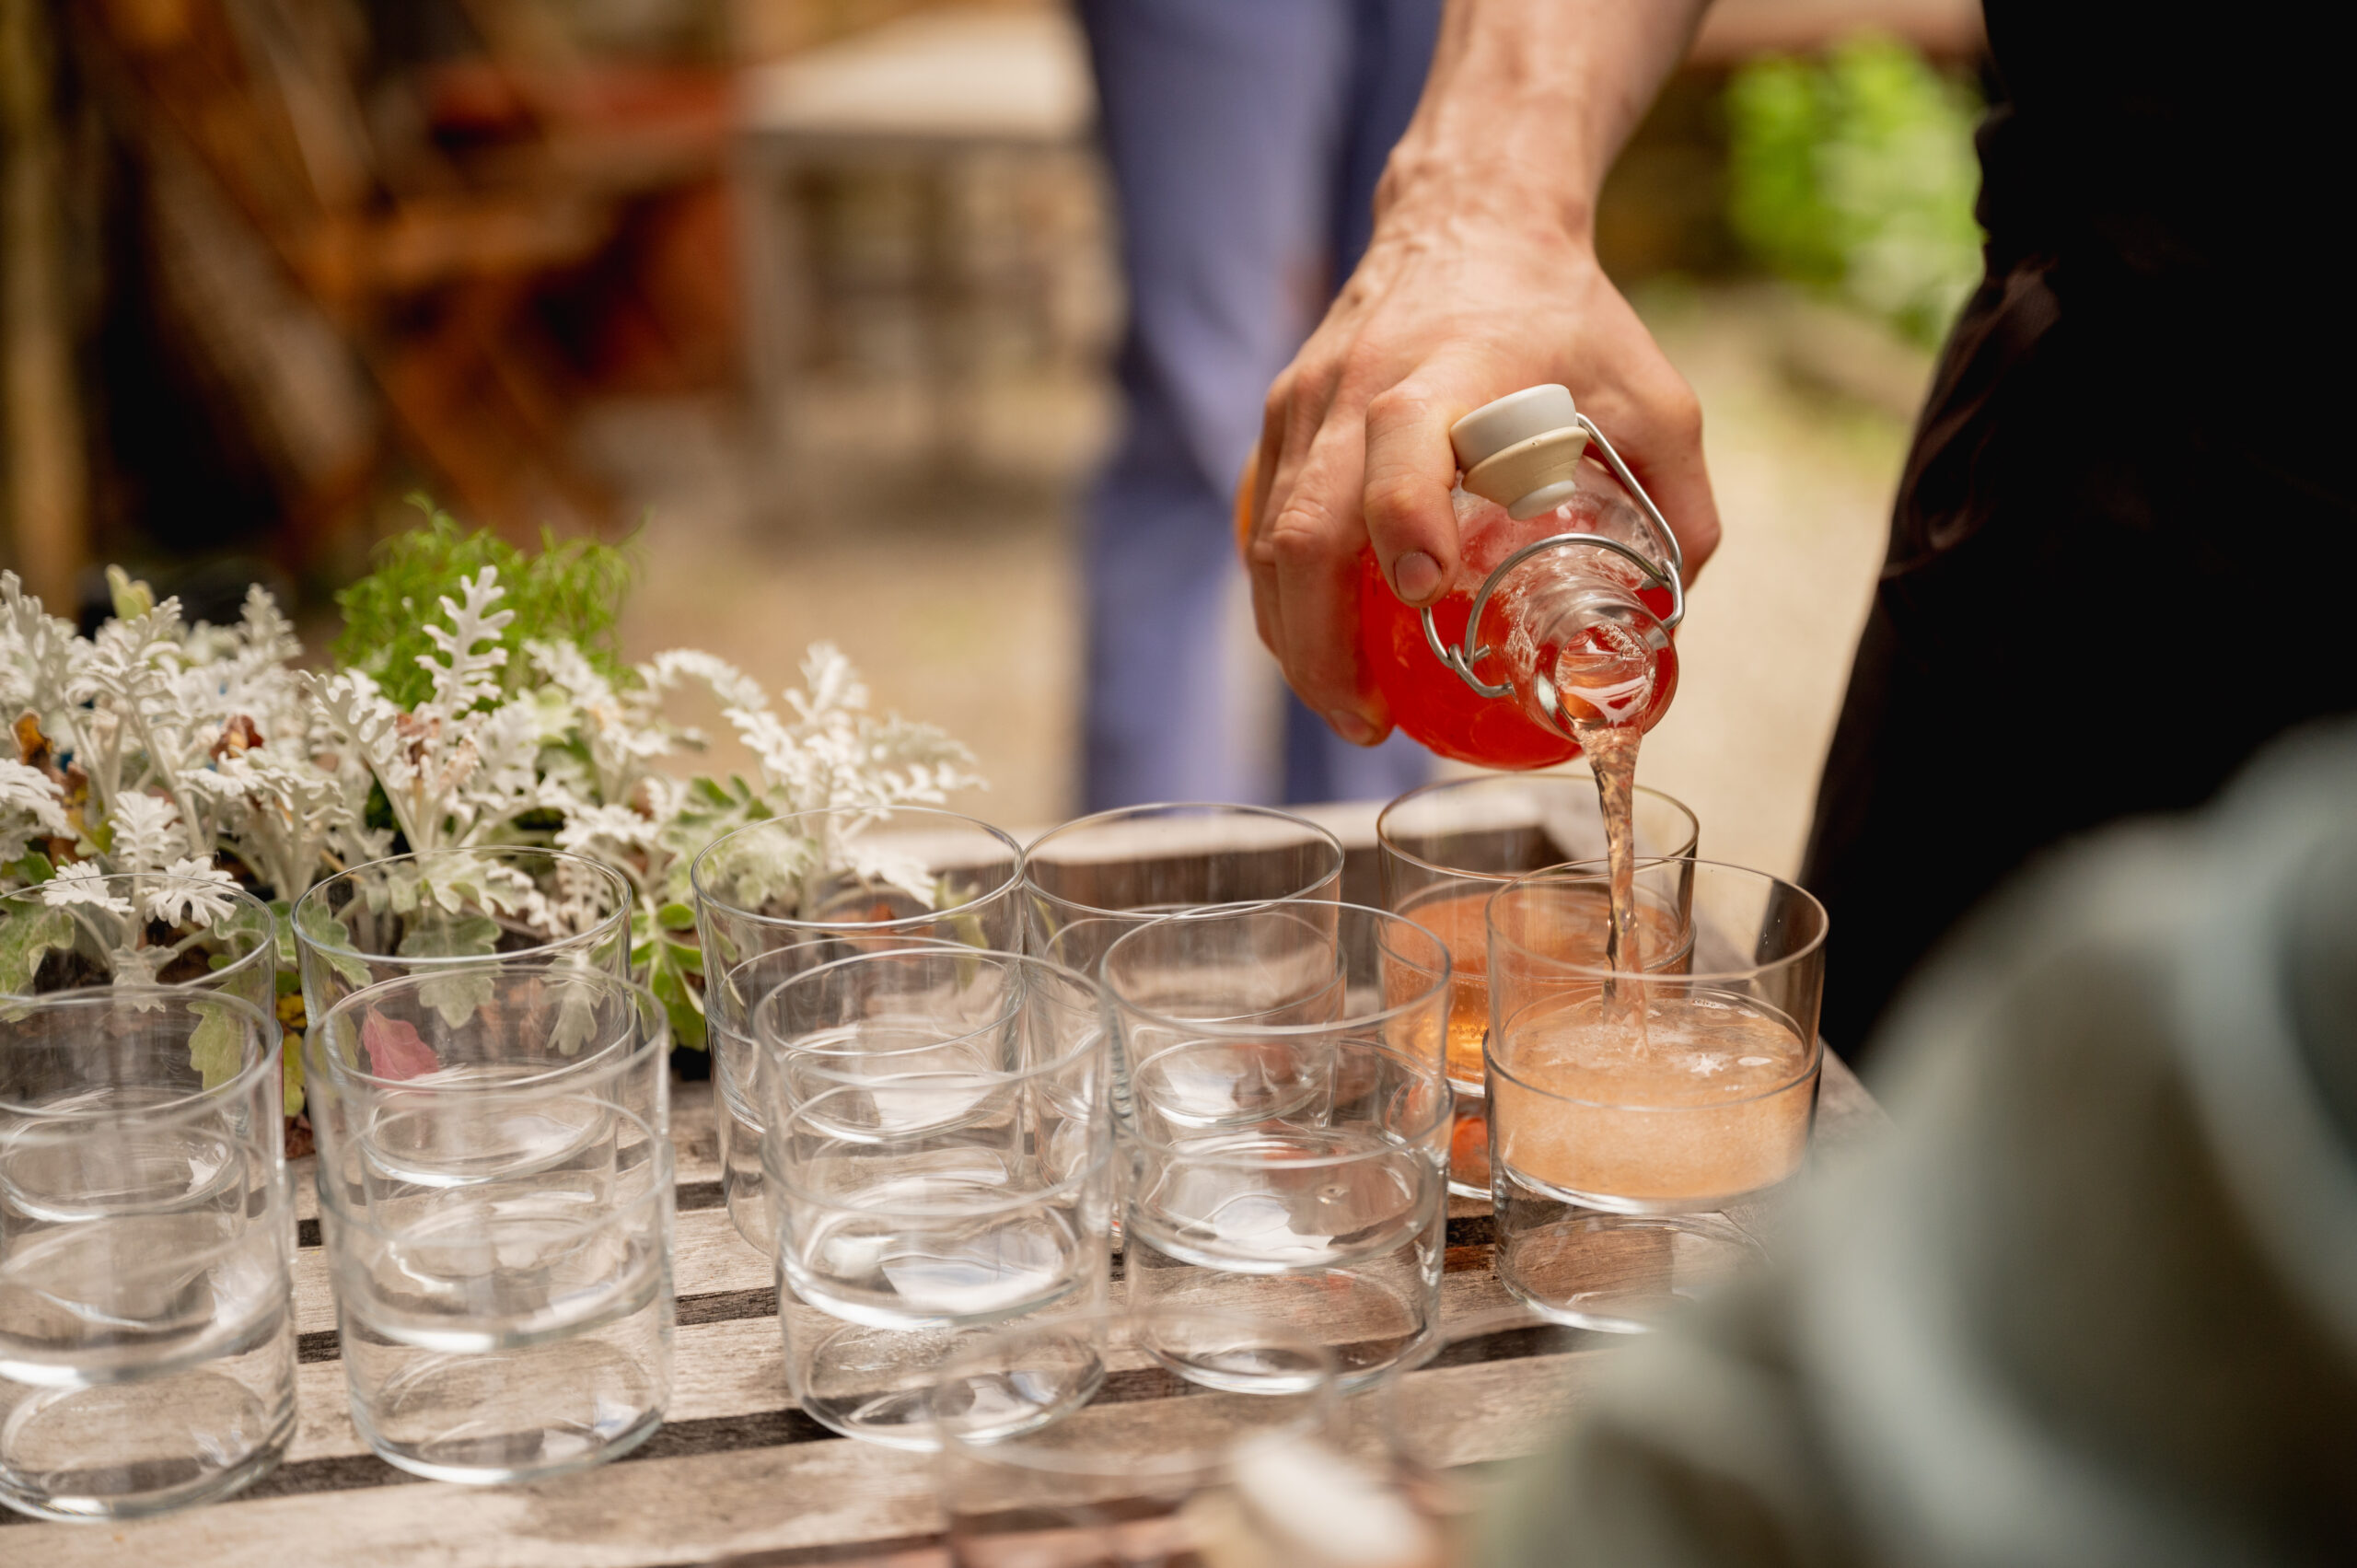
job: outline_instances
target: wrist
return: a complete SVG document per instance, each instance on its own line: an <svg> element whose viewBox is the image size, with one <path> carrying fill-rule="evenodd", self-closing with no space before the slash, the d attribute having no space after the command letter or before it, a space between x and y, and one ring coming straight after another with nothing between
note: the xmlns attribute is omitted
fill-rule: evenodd
<svg viewBox="0 0 2357 1568"><path fill-rule="evenodd" d="M1467 225L1569 244L1585 252L1593 251L1596 193L1582 182L1565 180L1551 161L1494 150L1477 158L1457 157L1436 149L1413 147L1403 142L1389 157L1376 192L1375 206L1376 234L1397 229L1430 231Z"/></svg>

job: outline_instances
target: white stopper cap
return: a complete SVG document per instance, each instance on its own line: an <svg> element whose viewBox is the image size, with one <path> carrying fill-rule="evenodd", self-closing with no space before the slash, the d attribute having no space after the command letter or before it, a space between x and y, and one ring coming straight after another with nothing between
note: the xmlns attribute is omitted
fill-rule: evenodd
<svg viewBox="0 0 2357 1568"><path fill-rule="evenodd" d="M1460 469L1469 472L1486 459L1522 442L1571 426L1577 415L1573 401L1566 386L1545 384L1526 389L1491 401L1461 418L1451 426L1450 436Z"/></svg>
<svg viewBox="0 0 2357 1568"><path fill-rule="evenodd" d="M1576 468L1588 441L1567 388L1545 383L1493 401L1460 419L1451 428L1452 446L1464 474L1463 489L1506 508L1511 517L1522 521L1561 505L1577 493Z"/></svg>

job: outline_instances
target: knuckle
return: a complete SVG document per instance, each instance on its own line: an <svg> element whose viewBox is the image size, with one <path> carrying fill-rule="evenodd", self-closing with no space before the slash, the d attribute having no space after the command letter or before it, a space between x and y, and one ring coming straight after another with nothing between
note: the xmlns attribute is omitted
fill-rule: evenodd
<svg viewBox="0 0 2357 1568"><path fill-rule="evenodd" d="M1380 391L1368 401L1366 412L1369 424L1387 425L1415 422L1423 417L1429 410L1430 400L1421 388L1408 382L1400 382Z"/></svg>
<svg viewBox="0 0 2357 1568"><path fill-rule="evenodd" d="M1680 439L1698 439L1702 427L1703 416L1701 401L1689 384L1681 377L1672 377L1657 399L1657 417L1669 434Z"/></svg>
<svg viewBox="0 0 2357 1568"><path fill-rule="evenodd" d="M1363 503L1370 526L1388 528L1398 528L1412 523L1422 511L1426 491L1412 477L1405 475L1388 475L1370 481Z"/></svg>
<svg viewBox="0 0 2357 1568"><path fill-rule="evenodd" d="M1265 539L1270 561L1281 570L1297 570L1321 563L1331 552L1324 528L1296 508L1289 508L1280 515Z"/></svg>

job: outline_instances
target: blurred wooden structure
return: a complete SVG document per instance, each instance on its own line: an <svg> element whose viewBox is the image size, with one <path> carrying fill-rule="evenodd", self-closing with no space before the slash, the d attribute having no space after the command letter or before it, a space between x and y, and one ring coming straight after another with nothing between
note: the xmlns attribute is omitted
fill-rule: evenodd
<svg viewBox="0 0 2357 1568"><path fill-rule="evenodd" d="M354 356L412 454L447 482L462 512L516 533L547 523L594 528L610 518L612 501L568 449L566 375L532 315L550 276L583 267L616 238L627 202L648 192L716 174L728 119L724 76L681 83L677 73L597 67L576 57L540 0L468 0L468 13L489 51L482 62L437 68L412 86L412 134L389 145L386 115L362 99L348 14L309 0L101 0L76 9L81 52L110 114L141 152L167 202L176 182L201 181L196 196L261 239L284 281ZM347 505L381 460L373 442L318 441L280 427L275 443L315 460L295 462L296 530ZM299 424L308 400L282 386L256 389L254 413L265 424ZM244 358L233 339L257 321L198 320L219 361ZM247 273L242 310L243 316L268 315L267 285ZM300 373L283 357L250 366L263 382ZM458 154L419 131L457 122ZM219 250L238 243L214 225Z"/></svg>
<svg viewBox="0 0 2357 1568"><path fill-rule="evenodd" d="M57 43L44 0L0 0L0 404L5 404L6 514L13 533L15 563L29 589L52 604L72 603L74 583L87 550L88 503L82 428L74 386L59 137L52 98Z"/></svg>
<svg viewBox="0 0 2357 1568"><path fill-rule="evenodd" d="M936 459L959 459L977 382L972 341L980 316L1038 313L1058 259L1049 251L1061 236L1030 234L1030 244L995 267L978 263L975 236L961 231L958 192L985 167L1033 165L1084 180L1094 132L1094 92L1077 26L1062 6L960 6L928 10L744 75L737 171L756 428L778 473L792 470L799 443L799 413L820 324L830 313L829 279L814 231L807 177L819 171L898 172L923 184L921 255L905 289L922 322L920 348L931 398L931 445Z"/></svg>

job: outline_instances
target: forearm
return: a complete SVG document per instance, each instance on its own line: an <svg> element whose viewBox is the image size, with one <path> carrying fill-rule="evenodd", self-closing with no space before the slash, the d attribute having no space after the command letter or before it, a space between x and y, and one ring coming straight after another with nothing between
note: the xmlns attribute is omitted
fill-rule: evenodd
<svg viewBox="0 0 2357 1568"><path fill-rule="evenodd" d="M1425 89L1410 128L1391 155L1376 200L1377 216L1442 207L1458 215L1492 216L1515 226L1536 219L1584 238L1591 230L1596 194L1608 169L1668 74L1684 55L1708 0L1448 0Z"/></svg>

